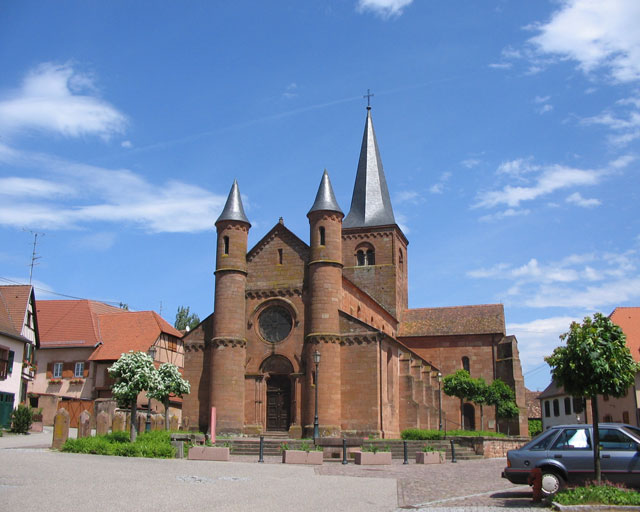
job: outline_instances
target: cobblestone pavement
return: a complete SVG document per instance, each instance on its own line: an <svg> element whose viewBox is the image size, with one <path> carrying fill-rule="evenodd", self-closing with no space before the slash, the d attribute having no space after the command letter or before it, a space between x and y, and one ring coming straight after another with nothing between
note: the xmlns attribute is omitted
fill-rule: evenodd
<svg viewBox="0 0 640 512"><path fill-rule="evenodd" d="M506 458L497 459L463 460L453 464L449 461L443 464L429 465L403 464L401 460L394 459L392 466L358 466L352 463L343 466L340 462L327 462L315 468L317 474L322 475L379 478L388 478L397 480L398 510L428 510L428 512L450 511L471 512L485 512L489 510L525 510L530 512L540 506L533 503L530 486L516 486L500 476L506 464ZM232 456L232 460L256 461L256 457L242 456ZM265 463L281 463L280 457L265 457Z"/></svg>

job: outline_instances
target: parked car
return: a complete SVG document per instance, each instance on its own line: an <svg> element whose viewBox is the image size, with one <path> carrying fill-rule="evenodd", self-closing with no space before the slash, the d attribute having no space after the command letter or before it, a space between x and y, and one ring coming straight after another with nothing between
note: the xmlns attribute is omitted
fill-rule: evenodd
<svg viewBox="0 0 640 512"><path fill-rule="evenodd" d="M545 431L521 448L507 452L507 466L501 476L516 484L527 484L531 469L540 468L542 472L542 492L547 495L554 494L568 483L574 484L595 478L593 448L593 426L584 424L555 426ZM604 480L633 487L640 487L640 428L624 424L614 423L599 423L601 475Z"/></svg>

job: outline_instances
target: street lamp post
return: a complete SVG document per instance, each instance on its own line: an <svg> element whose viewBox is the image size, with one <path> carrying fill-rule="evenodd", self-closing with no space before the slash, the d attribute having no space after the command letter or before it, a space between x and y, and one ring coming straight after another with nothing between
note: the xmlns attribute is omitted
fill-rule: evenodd
<svg viewBox="0 0 640 512"><path fill-rule="evenodd" d="M321 356L320 352L316 349L313 354L313 360L315 364L315 406L314 427L313 436L315 444L319 435L318 412L318 385L319 381L318 376L318 369Z"/></svg>
<svg viewBox="0 0 640 512"><path fill-rule="evenodd" d="M145 431L148 432L151 430L151 400L149 396L148 399L148 404L146 420L145 427ZM153 360L155 359L156 351L156 347L152 345L148 350L148 354L151 358Z"/></svg>
<svg viewBox="0 0 640 512"><path fill-rule="evenodd" d="M442 431L442 426L443 428L442 421L442 392L441 388L442 376L441 372L438 372L437 376L438 380L438 393L439 415L439 431Z"/></svg>

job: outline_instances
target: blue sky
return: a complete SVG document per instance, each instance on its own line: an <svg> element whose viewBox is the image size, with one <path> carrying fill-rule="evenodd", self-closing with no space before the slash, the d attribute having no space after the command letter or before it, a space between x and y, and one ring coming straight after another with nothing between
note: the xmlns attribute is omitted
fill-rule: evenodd
<svg viewBox="0 0 640 512"><path fill-rule="evenodd" d="M341 208L348 212L364 125L367 88L372 90L373 118L396 217L409 239L410 307L429 307L503 302L509 333L517 335L527 387L542 390L550 380L543 357L551 352L572 321L598 310L608 314L617 306L640 305L640 225L638 183L640 127L640 6L637 0L510 1L342 0L247 2L111 2L86 1L2 2L0 15L0 283L28 281L34 231L40 233L34 277L38 298L75 297L126 303L134 310L157 310L172 323L178 306L187 305L203 319L213 310L215 222L235 177L238 181L251 227L250 247L282 217L291 230L308 241L307 213L326 167Z"/></svg>

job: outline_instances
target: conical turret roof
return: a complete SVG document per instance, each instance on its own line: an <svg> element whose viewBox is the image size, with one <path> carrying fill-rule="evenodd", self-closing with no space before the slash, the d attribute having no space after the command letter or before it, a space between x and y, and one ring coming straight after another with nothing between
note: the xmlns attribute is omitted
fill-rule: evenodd
<svg viewBox="0 0 640 512"><path fill-rule="evenodd" d="M349 213L343 221L343 228L379 226L396 224L390 199L371 116L371 109L367 106L367 115L351 205Z"/></svg>
<svg viewBox="0 0 640 512"><path fill-rule="evenodd" d="M216 221L216 225L220 222L230 220L244 222L251 225L245 214L237 182L235 178L225 205L222 212Z"/></svg>
<svg viewBox="0 0 640 512"><path fill-rule="evenodd" d="M308 214L308 215L316 211L334 211L343 214L336 200L329 178L328 173L325 168L321 181L316 197L315 201Z"/></svg>

